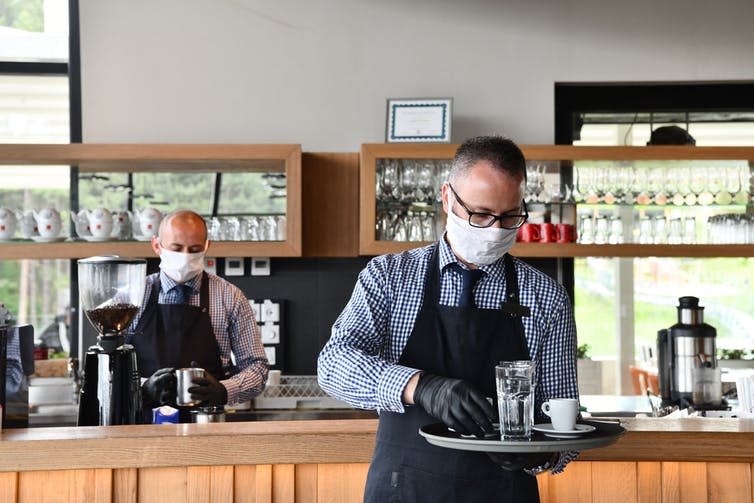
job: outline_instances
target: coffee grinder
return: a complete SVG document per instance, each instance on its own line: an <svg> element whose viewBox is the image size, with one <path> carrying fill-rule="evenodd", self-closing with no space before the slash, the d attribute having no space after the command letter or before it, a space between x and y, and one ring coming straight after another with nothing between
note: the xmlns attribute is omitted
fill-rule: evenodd
<svg viewBox="0 0 754 503"><path fill-rule="evenodd" d="M658 350L658 376L661 396L664 404L674 404L684 408L693 404L694 369L698 367L717 368L716 355L716 329L703 321L703 307L699 305L699 298L687 296L679 298L677 309L677 322L668 329L659 330L657 342Z"/></svg>
<svg viewBox="0 0 754 503"><path fill-rule="evenodd" d="M78 260L78 276L81 306L90 322L98 332L97 343L88 348L85 356L78 417L78 426L136 424L141 416L141 403L140 380L135 349L129 344L124 344L124 331L137 313L143 301L146 275L146 260L113 256L98 256Z"/></svg>

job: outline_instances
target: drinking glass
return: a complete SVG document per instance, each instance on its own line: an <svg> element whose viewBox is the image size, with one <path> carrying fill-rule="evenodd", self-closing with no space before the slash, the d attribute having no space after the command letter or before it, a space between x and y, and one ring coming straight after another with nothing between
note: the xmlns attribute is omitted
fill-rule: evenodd
<svg viewBox="0 0 754 503"><path fill-rule="evenodd" d="M591 215L586 214L580 216L580 224L579 228L578 239L579 243L584 244L592 244L594 241L594 225L592 220Z"/></svg>
<svg viewBox="0 0 754 503"><path fill-rule="evenodd" d="M684 244L692 244L696 243L696 221L694 217L685 217L684 222L683 238L682 240Z"/></svg>
<svg viewBox="0 0 754 503"><path fill-rule="evenodd" d="M417 201L432 201L434 198L434 182L433 177L435 169L434 166L434 161L428 160L424 160L419 163L416 176L417 188L415 197Z"/></svg>
<svg viewBox="0 0 754 503"><path fill-rule="evenodd" d="M618 216L612 216L610 224L610 233L608 237L608 244L621 244L624 242L623 231L623 226L622 219Z"/></svg>
<svg viewBox="0 0 754 503"><path fill-rule="evenodd" d="M654 244L667 244L668 242L667 221L665 215L659 215L655 217L654 228L654 238L653 240Z"/></svg>
<svg viewBox="0 0 754 503"><path fill-rule="evenodd" d="M400 172L399 186L400 200L406 202L410 202L415 200L415 194L417 187L417 168L416 161L412 160L403 160Z"/></svg>
<svg viewBox="0 0 754 503"><path fill-rule="evenodd" d="M597 244L604 244L608 242L608 235L609 233L607 217L604 215L598 215L595 220L594 243Z"/></svg>
<svg viewBox="0 0 754 503"><path fill-rule="evenodd" d="M501 438L505 440L510 439L527 439L531 436L534 412L535 368L534 362L529 360L520 360L516 361L502 361L495 367L496 377L496 382Z"/></svg>
<svg viewBox="0 0 754 503"><path fill-rule="evenodd" d="M639 244L651 244L654 242L653 235L653 231L652 220L647 216L641 216L639 222Z"/></svg>
<svg viewBox="0 0 754 503"><path fill-rule="evenodd" d="M394 159L383 159L383 167L379 178L380 184L379 196L378 198L384 201L395 200L397 194L399 178L399 161Z"/></svg>
<svg viewBox="0 0 754 503"><path fill-rule="evenodd" d="M669 223L668 244L681 244L683 241L683 224L681 218L671 218Z"/></svg>

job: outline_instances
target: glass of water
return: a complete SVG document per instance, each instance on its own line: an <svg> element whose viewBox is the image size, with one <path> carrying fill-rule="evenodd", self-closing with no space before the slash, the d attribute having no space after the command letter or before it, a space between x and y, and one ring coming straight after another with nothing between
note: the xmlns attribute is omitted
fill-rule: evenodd
<svg viewBox="0 0 754 503"><path fill-rule="evenodd" d="M532 432L534 409L534 396L535 383L534 376L535 362L528 360L520 360L516 361L501 361L496 367L496 384L501 437L504 440L529 439Z"/></svg>

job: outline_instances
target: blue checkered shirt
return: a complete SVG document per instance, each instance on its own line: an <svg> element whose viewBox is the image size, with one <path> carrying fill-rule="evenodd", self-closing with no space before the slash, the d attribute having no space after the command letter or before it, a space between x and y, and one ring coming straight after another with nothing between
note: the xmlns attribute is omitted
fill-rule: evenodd
<svg viewBox="0 0 754 503"><path fill-rule="evenodd" d="M239 288L213 274L208 273L209 285L209 314L213 331L218 343L223 370L230 374L229 378L221 381L227 390L229 404L243 402L259 394L262 390L266 381L269 366L256 322L249 301ZM161 289L158 295L158 304L177 304L180 293L175 282L162 272L147 276L144 302L131 325L132 328L138 326L146 303L150 297L154 283L159 278ZM202 274L184 283L193 289L188 304L198 306L200 302L200 290Z"/></svg>
<svg viewBox="0 0 754 503"><path fill-rule="evenodd" d="M408 381L418 370L397 363L407 343L422 303L426 273L432 245L396 254L383 255L372 259L360 274L350 300L333 325L330 338L318 357L318 378L320 386L329 394L359 408L403 412L402 392ZM564 287L540 271L514 258L519 287L519 302L530 309L532 315L522 318L530 359L537 361L536 414L541 417L541 403L550 398L579 398L576 371L576 330L572 307ZM474 296L477 307L485 309L498 309L505 293L504 263L502 259L480 268L486 273L474 288ZM458 261L443 236L439 248L439 265L441 272L440 305L457 306L462 284L461 273L448 265ZM560 471L571 456L562 457L556 471Z"/></svg>

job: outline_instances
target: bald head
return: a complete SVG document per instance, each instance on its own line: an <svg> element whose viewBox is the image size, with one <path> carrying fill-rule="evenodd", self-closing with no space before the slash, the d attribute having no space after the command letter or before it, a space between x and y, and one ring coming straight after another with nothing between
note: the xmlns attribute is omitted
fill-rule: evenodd
<svg viewBox="0 0 754 503"><path fill-rule="evenodd" d="M176 210L166 215L160 223L157 237L153 238L153 248L158 255L160 254L160 246L165 249L185 253L194 253L205 251L208 244L207 239L207 228L204 219L198 214L189 210Z"/></svg>

